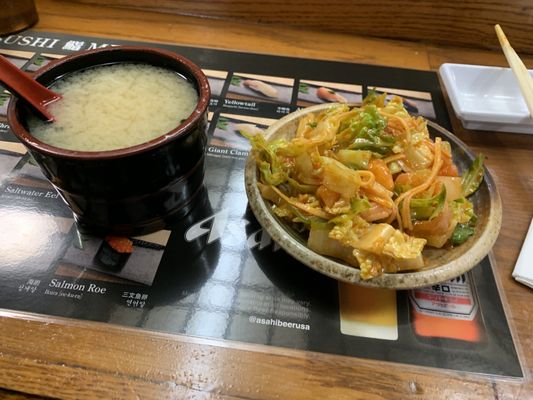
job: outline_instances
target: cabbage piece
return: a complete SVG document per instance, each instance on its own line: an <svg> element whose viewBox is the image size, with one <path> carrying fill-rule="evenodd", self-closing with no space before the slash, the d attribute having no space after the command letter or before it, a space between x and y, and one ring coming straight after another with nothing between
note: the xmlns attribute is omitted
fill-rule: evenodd
<svg viewBox="0 0 533 400"><path fill-rule="evenodd" d="M450 202L463 197L462 192L462 185L460 177L444 176L437 176L436 181L441 183L446 186L446 202Z"/></svg>
<svg viewBox="0 0 533 400"><path fill-rule="evenodd" d="M398 174L398 173L402 172L402 168L400 164L396 161L395 161L388 163L389 169L392 175Z"/></svg>
<svg viewBox="0 0 533 400"><path fill-rule="evenodd" d="M396 141L394 136L386 134L384 130L386 123L385 119L381 116L375 107L369 105L370 112L364 113L364 118L360 121L354 121L350 127L350 128L355 134L348 148L358 150L368 150L383 155L387 155L391 153Z"/></svg>
<svg viewBox="0 0 533 400"><path fill-rule="evenodd" d="M257 184L260 191L263 198L270 201L275 204L278 205L282 203L282 199L281 198L277 192L273 190L272 186L263 184L264 183L258 182Z"/></svg>
<svg viewBox="0 0 533 400"><path fill-rule="evenodd" d="M395 259L401 259L414 260L419 258L426 243L426 239L412 237L398 230L394 230L393 234L389 238L383 247L383 254L393 257Z"/></svg>
<svg viewBox="0 0 533 400"><path fill-rule="evenodd" d="M416 118L411 116L405 107L405 99L399 96L393 95L391 99L383 106L383 111L389 114L397 115L397 116L405 118L414 120Z"/></svg>
<svg viewBox="0 0 533 400"><path fill-rule="evenodd" d="M351 218L347 216L341 216L331 220L335 225L330 232L330 237L344 244L364 253L368 253L381 256L387 256L396 260L403 259L416 259L421 253L426 242L424 239L411 237L387 224L370 224L357 216Z"/></svg>
<svg viewBox="0 0 533 400"><path fill-rule="evenodd" d="M353 198L351 202L351 212L354 214L358 214L367 210L371 208L371 205L367 198Z"/></svg>
<svg viewBox="0 0 533 400"><path fill-rule="evenodd" d="M463 243L475 233L475 225L477 221L477 217L474 212L473 205L470 201L465 198L459 198L449 204L452 211L454 219L458 222L454 230L450 239L452 245L459 245Z"/></svg>
<svg viewBox="0 0 533 400"><path fill-rule="evenodd" d="M374 105L381 108L385 106L386 99L387 95L386 93L379 94L373 89L369 89L367 96L363 99L363 105Z"/></svg>
<svg viewBox="0 0 533 400"><path fill-rule="evenodd" d="M394 273L404 271L412 270L416 270L420 269L424 267L424 260L422 254L420 254L416 257L411 259L393 259L389 264L385 265L385 271L388 273Z"/></svg>
<svg viewBox="0 0 533 400"><path fill-rule="evenodd" d="M361 271L361 278L367 280L380 275L385 272L390 273L395 273L401 271L421 269L424 265L423 258L421 254L414 258L410 259L395 259L389 256L383 255L377 255L358 250L354 250L354 254L359 264L359 267Z"/></svg>
<svg viewBox="0 0 533 400"><path fill-rule="evenodd" d="M292 195L304 193L310 194L314 194L316 191L318 187L318 185L307 184L301 183L294 179L288 176L287 181L290 186Z"/></svg>
<svg viewBox="0 0 533 400"><path fill-rule="evenodd" d="M385 118L380 113L376 106L371 104L358 109L352 110L352 117L343 121L339 126L338 133L336 139L338 147L356 150L369 150L381 154L387 154L391 152L395 142L394 137L384 132L387 122Z"/></svg>
<svg viewBox="0 0 533 400"><path fill-rule="evenodd" d="M445 184L444 186L443 184L440 193L430 198L415 198L410 201L410 208L411 218L415 220L431 220L441 213L443 209L444 205L446 201L446 194L447 192Z"/></svg>
<svg viewBox="0 0 533 400"><path fill-rule="evenodd" d="M372 185L373 186L368 186L361 189L366 195L371 196L375 196L379 197L383 199L390 199L390 203L392 204L392 200L393 192L387 189L378 182L374 181Z"/></svg>
<svg viewBox="0 0 533 400"><path fill-rule="evenodd" d="M321 120L329 117L336 116L343 114L349 111L350 111L350 107L346 104L334 104L327 108L325 112L321 113L320 116L322 118L318 118L318 121L322 121Z"/></svg>
<svg viewBox="0 0 533 400"><path fill-rule="evenodd" d="M396 177L395 182L395 186L394 190L398 195L407 191L411 189L416 186L419 186L427 180L431 174L431 170L427 169L423 169L412 172L401 173Z"/></svg>
<svg viewBox="0 0 533 400"><path fill-rule="evenodd" d="M371 203L369 208L360 212L360 216L368 222L372 222L376 221L383 220L389 217L393 211L393 208L388 208L374 202Z"/></svg>
<svg viewBox="0 0 533 400"><path fill-rule="evenodd" d="M304 224L302 225L309 230L313 228L317 228L328 229L328 232L331 228L331 226L326 219L321 218L316 216L308 215L303 213L295 207L291 207L293 216L292 222Z"/></svg>
<svg viewBox="0 0 533 400"><path fill-rule="evenodd" d="M277 168L273 164L266 161L258 161L258 167L263 181L271 185L278 185L286 180L287 175L283 169Z"/></svg>
<svg viewBox="0 0 533 400"><path fill-rule="evenodd" d="M372 152L367 150L354 150L342 149L337 152L336 155L339 161L345 165L353 169L360 170L368 170L369 162L372 157Z"/></svg>
<svg viewBox="0 0 533 400"><path fill-rule="evenodd" d="M346 262L350 265L357 267L359 265L353 253L353 249L351 247L343 245L340 241L330 238L329 233L331 229L331 226L311 225L307 244L310 249L318 253L323 255L337 258Z"/></svg>
<svg viewBox="0 0 533 400"><path fill-rule="evenodd" d="M470 201L463 197L455 200L449 203L450 208L452 211L454 219L456 219L459 224L465 224L470 222L474 224L477 220L477 216L475 215L473 205Z"/></svg>
<svg viewBox="0 0 533 400"><path fill-rule="evenodd" d="M296 209L288 204L289 203L282 203L278 205L274 203L271 207L272 212L277 216L283 219L290 220L294 220L292 219L296 217L294 212Z"/></svg>
<svg viewBox="0 0 533 400"><path fill-rule="evenodd" d="M284 146L277 149L277 155L283 157L295 158L304 153L312 152L312 149L317 145L311 139L307 139L303 137L294 137L291 141L287 142ZM277 140L283 140L282 138Z"/></svg>
<svg viewBox="0 0 533 400"><path fill-rule="evenodd" d="M357 172L349 168L340 162L328 157L321 157L323 167L322 184L328 189L338 193L345 199L350 199L356 196L360 186L361 181Z"/></svg>
<svg viewBox="0 0 533 400"><path fill-rule="evenodd" d="M296 208L301 210L307 214L315 216L324 219L328 219L332 216L325 211L318 207L318 200L314 196L306 195L306 194L298 196L298 198L290 197L283 193L275 186L271 185L270 189L279 196L280 200L280 205L283 201Z"/></svg>
<svg viewBox="0 0 533 400"><path fill-rule="evenodd" d="M330 232L330 237L341 242L346 245L353 247L351 243L358 241L361 234L363 234L370 225L369 223L357 215L344 214L329 220L335 225Z"/></svg>
<svg viewBox="0 0 533 400"><path fill-rule="evenodd" d="M325 211L331 214L338 215L344 214L353 215L357 215L362 213L369 209L371 205L369 201L365 198L357 198L357 197L348 202L344 199L338 199L333 205L324 207Z"/></svg>
<svg viewBox="0 0 533 400"><path fill-rule="evenodd" d="M450 227L449 231L445 232L445 233L437 235L428 235L424 238L427 240L427 245L433 247L437 248L441 248L446 244L453 234L454 231L457 225L455 221L454 220L450 226Z"/></svg>
<svg viewBox="0 0 533 400"><path fill-rule="evenodd" d="M275 141L267 142L261 133L253 136L245 135L250 142L253 150L256 155L256 162L260 172L261 176L263 182L272 185L278 185L286 181L287 177L287 165L282 158L277 155L278 149L287 145L286 140L280 139Z"/></svg>
<svg viewBox="0 0 533 400"><path fill-rule="evenodd" d="M338 201L340 197L340 194L327 188L327 187L322 185L317 188L316 192L316 196L321 202L324 206L330 208L335 206L335 205ZM343 204L346 205L348 204Z"/></svg>
<svg viewBox="0 0 533 400"><path fill-rule="evenodd" d="M328 206L324 207L324 210L330 214L335 215L339 215L343 214L348 213L351 211L350 205L343 199L339 199L336 203L329 207Z"/></svg>
<svg viewBox="0 0 533 400"><path fill-rule="evenodd" d="M322 170L321 169L321 161L320 157L312 157L310 153L304 152L294 159L294 163L293 174L297 181L298 181L302 184L311 185L320 185L322 181L320 174Z"/></svg>
<svg viewBox="0 0 533 400"><path fill-rule="evenodd" d="M306 137L310 136L312 129L316 128L317 124L315 120L315 115L312 113L310 113L305 115L300 119L296 133L296 137Z"/></svg>
<svg viewBox="0 0 533 400"><path fill-rule="evenodd" d="M355 249L353 253L356 258L359 265L360 271L360 275L363 280L371 279L380 275L384 272L384 262L381 257L376 255L356 250Z"/></svg>
<svg viewBox="0 0 533 400"><path fill-rule="evenodd" d="M452 156L452 151L450 142L443 140L441 142L441 149L444 154L451 158ZM452 161L453 163L453 160Z"/></svg>
<svg viewBox="0 0 533 400"><path fill-rule="evenodd" d="M434 154L430 147L423 142L416 145L408 144L405 149L406 160L407 160L410 166L416 170L426 169L430 168L430 167L433 162Z"/></svg>
<svg viewBox="0 0 533 400"><path fill-rule="evenodd" d="M293 138L289 146L283 150L282 154L287 155L294 156L312 147L329 148L334 144L339 127L343 119L347 118L358 111L351 111L347 105L334 106L321 113L310 123L306 121L302 122L305 125L299 125L297 137Z"/></svg>
<svg viewBox="0 0 533 400"><path fill-rule="evenodd" d="M467 197L474 193L477 190L483 179L483 175L484 171L483 164L485 156L483 154L479 154L474 160L470 166L468 170L462 177L462 192L464 197Z"/></svg>
<svg viewBox="0 0 533 400"><path fill-rule="evenodd" d="M318 122L316 127L313 131L313 140L321 144L330 142L332 144L339 128L340 122L339 118L332 117L328 117L330 118L325 118L319 122Z"/></svg>
<svg viewBox="0 0 533 400"><path fill-rule="evenodd" d="M358 240L354 241L352 239L351 245L355 248L366 252L381 255L385 245L396 230L389 224L382 223L380 224L372 224L366 229L364 233L359 236Z"/></svg>

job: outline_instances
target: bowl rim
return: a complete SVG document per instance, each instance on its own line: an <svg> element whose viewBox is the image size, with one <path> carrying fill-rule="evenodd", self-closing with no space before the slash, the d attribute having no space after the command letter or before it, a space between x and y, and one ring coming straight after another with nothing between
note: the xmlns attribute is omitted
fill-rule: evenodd
<svg viewBox="0 0 533 400"><path fill-rule="evenodd" d="M500 195L492 177L485 166L484 182L488 187L490 205L488 221L478 239L468 251L457 258L438 267L413 272L393 273L385 273L378 277L367 280L361 278L359 269L314 252L293 237L289 231L283 227L273 215L259 191L257 184L257 169L253 152L250 152L245 164L245 188L248 198L250 207L260 224L272 238L276 242L289 254L305 265L323 274L340 281L370 287L377 287L393 289L410 289L427 286L454 278L468 271L478 264L491 250L498 236L502 219L502 207ZM317 112L332 106L335 103L321 104L296 111L282 118L269 127L265 133L266 140L282 126L310 112ZM429 125L460 146L467 154L473 158L472 152L467 145L449 131L437 124L426 119Z"/></svg>
<svg viewBox="0 0 533 400"><path fill-rule="evenodd" d="M179 54L166 50L148 46L110 46L108 47L82 51L53 61L37 70L32 76L35 81L44 74L58 67L83 58L87 58L102 53L117 53L122 52L143 54L152 54L159 57L171 59L183 65L196 81L198 87L199 97L195 108L185 121L173 129L149 141L133 146L111 150L97 151L82 151L65 149L47 144L34 137L22 124L18 117L17 107L21 100L14 96L8 107L8 121L13 132L22 143L34 151L51 156L79 160L111 159L134 155L141 153L163 146L193 129L200 122L208 107L211 94L208 80L201 68L187 58ZM93 66L106 65L110 63L97 63Z"/></svg>

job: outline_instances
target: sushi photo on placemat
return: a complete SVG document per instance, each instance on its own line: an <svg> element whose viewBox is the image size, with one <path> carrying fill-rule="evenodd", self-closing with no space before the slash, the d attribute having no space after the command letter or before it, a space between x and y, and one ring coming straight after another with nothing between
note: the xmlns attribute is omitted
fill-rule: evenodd
<svg viewBox="0 0 533 400"><path fill-rule="evenodd" d="M63 57L65 57L61 55L42 53L44 54L36 54L30 61L30 62L25 68L26 71L32 72L36 71L40 68L50 63L52 61Z"/></svg>
<svg viewBox="0 0 533 400"><path fill-rule="evenodd" d="M269 76L258 75L239 73L233 73L226 97L229 99L275 103L280 103L289 104L291 101L294 79Z"/></svg>
<svg viewBox="0 0 533 400"><path fill-rule="evenodd" d="M221 112L216 119L209 144L214 146L244 150L249 150L251 146L246 136L254 136L262 132L276 120L272 119L222 113Z"/></svg>
<svg viewBox="0 0 533 400"><path fill-rule="evenodd" d="M0 183L6 175L10 173L26 152L25 148L22 144L13 142L8 142L0 141Z"/></svg>
<svg viewBox="0 0 533 400"><path fill-rule="evenodd" d="M3 56L20 69L22 69L34 55L36 53L30 52L13 50L1 49L0 54Z"/></svg>
<svg viewBox="0 0 533 400"><path fill-rule="evenodd" d="M306 107L318 104L339 102L340 103L362 103L362 86L358 85L341 83L315 81L309 80L300 80L298 87L298 96L297 105L300 107Z"/></svg>
<svg viewBox="0 0 533 400"><path fill-rule="evenodd" d="M147 235L129 238L125 237L109 236L102 238L80 234L75 228L72 242L58 264L58 270L60 274L67 274L68 267L80 270L91 270L150 286L155 277L167 243L170 236L170 231L163 230ZM82 275L77 275L82 279Z"/></svg>
<svg viewBox="0 0 533 400"><path fill-rule="evenodd" d="M11 96L8 92L4 90L5 91L0 91L0 121L7 122L7 111Z"/></svg>
<svg viewBox="0 0 533 400"><path fill-rule="evenodd" d="M8 183L31 188L38 188L45 189L56 192L56 190L43 174L40 168L36 164L32 156L28 153L23 155L18 159L20 160L12 170L8 179Z"/></svg>
<svg viewBox="0 0 533 400"><path fill-rule="evenodd" d="M202 69L202 71L208 79L211 92L211 96L215 97L219 97L221 95L228 73L227 71L220 71L216 70Z"/></svg>

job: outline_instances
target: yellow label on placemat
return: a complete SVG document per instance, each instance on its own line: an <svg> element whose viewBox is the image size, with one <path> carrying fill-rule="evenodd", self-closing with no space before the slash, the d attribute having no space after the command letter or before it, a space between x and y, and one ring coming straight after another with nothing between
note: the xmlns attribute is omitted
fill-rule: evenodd
<svg viewBox="0 0 533 400"><path fill-rule="evenodd" d="M394 290L362 287L340 282L339 287L340 319L340 325L341 333L346 335L375 338L389 340L398 340L396 292Z"/></svg>

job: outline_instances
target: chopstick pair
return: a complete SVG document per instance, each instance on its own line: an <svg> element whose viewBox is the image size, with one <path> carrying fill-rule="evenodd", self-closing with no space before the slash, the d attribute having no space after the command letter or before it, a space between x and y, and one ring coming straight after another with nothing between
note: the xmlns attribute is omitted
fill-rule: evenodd
<svg viewBox="0 0 533 400"><path fill-rule="evenodd" d="M505 56L510 66L518 81L520 89L530 113L530 117L533 117L533 80L524 64L510 44L499 24L495 24L495 30Z"/></svg>

